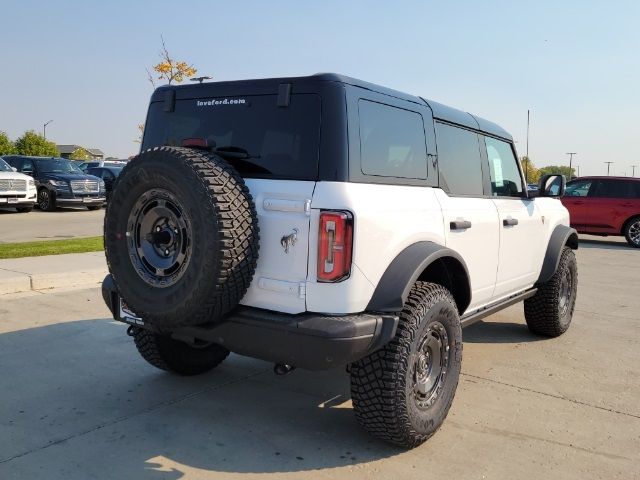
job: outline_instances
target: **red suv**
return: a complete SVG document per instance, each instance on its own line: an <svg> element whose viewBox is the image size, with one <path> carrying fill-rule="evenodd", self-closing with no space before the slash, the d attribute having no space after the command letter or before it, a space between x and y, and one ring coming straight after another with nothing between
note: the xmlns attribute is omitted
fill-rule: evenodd
<svg viewBox="0 0 640 480"><path fill-rule="evenodd" d="M640 248L640 178L618 177L582 177L567 183L565 195L562 199L562 203L569 210L571 226L581 233L600 235L623 235L631 246Z"/></svg>

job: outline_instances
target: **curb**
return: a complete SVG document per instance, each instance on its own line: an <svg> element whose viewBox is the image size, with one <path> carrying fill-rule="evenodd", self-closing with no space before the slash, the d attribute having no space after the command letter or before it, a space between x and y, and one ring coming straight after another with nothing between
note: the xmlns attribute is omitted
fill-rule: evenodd
<svg viewBox="0 0 640 480"><path fill-rule="evenodd" d="M51 274L28 274L13 272L0 271L0 295L30 291L36 291L56 288L79 287L92 287L100 285L104 278L109 272L105 269L93 270L71 271L65 273ZM2 275L7 272L11 275Z"/></svg>

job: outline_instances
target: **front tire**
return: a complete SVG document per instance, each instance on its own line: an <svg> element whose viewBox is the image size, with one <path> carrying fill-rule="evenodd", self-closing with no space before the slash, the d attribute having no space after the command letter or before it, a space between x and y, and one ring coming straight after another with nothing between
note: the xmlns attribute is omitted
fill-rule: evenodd
<svg viewBox="0 0 640 480"><path fill-rule="evenodd" d="M16 208L17 212L22 213L28 213L32 211L33 209L33 205L29 205L31 206L19 207Z"/></svg>
<svg viewBox="0 0 640 480"><path fill-rule="evenodd" d="M207 372L219 365L229 354L229 350L216 344L212 344L202 347L194 347L165 335L158 334L141 328L133 327L132 335L137 349L141 356L149 363L159 369L185 376L192 376Z"/></svg>
<svg viewBox="0 0 640 480"><path fill-rule="evenodd" d="M401 313L395 338L380 350L351 365L351 396L357 420L373 436L404 448L412 448L424 442L435 433L442 424L452 404L459 378L462 356L462 333L458 311L451 293L440 285L424 282L415 282Z"/></svg>
<svg viewBox="0 0 640 480"><path fill-rule="evenodd" d="M101 206L89 206L86 208L90 211L94 211L99 210L103 207Z"/></svg>
<svg viewBox="0 0 640 480"><path fill-rule="evenodd" d="M626 224L623 232L626 239L629 245L635 248L640 248L640 216L638 216L630 219Z"/></svg>
<svg viewBox="0 0 640 480"><path fill-rule="evenodd" d="M536 295L524 301L524 309L525 317L529 330L533 333L550 337L556 337L562 334L569 328L576 302L578 277L576 257L572 249L565 246L562 253L558 267L551 279L539 286Z"/></svg>
<svg viewBox="0 0 640 480"><path fill-rule="evenodd" d="M40 210L50 212L56 210L56 205L54 195L50 191L43 187L38 193L38 203Z"/></svg>

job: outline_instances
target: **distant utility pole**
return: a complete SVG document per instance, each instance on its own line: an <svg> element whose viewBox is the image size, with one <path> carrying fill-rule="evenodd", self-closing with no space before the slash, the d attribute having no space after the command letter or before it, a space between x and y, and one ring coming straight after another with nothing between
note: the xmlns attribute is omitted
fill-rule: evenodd
<svg viewBox="0 0 640 480"><path fill-rule="evenodd" d="M46 141L46 129L47 125L53 122L53 120L49 120L48 122L44 123L43 128L43 136Z"/></svg>
<svg viewBox="0 0 640 480"><path fill-rule="evenodd" d="M632 177L635 177L635 168L639 166L637 165L631 165L632 169Z"/></svg>
<svg viewBox="0 0 640 480"><path fill-rule="evenodd" d="M610 174L610 164L615 163L611 161L606 161L608 162L603 162L607 164L607 176L611 175Z"/></svg>
<svg viewBox="0 0 640 480"><path fill-rule="evenodd" d="M572 157L578 153L574 152L567 152L566 154L570 156L569 169L569 180L571 180L572 172Z"/></svg>

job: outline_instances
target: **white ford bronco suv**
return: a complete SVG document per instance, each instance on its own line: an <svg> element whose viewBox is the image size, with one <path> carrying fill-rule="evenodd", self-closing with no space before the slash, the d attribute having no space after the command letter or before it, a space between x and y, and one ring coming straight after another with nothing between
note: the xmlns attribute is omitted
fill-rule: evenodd
<svg viewBox="0 0 640 480"><path fill-rule="evenodd" d="M103 297L116 319L130 324L128 331L143 358L158 368L186 376L213 369L232 352L274 362L278 374L297 367L315 370L346 366L350 374L353 407L358 420L372 435L404 447L416 447L440 427L453 401L462 363L462 327L522 300L529 329L536 334L556 337L568 329L576 302L578 238L559 199L566 187L562 176L543 177L536 199L528 194L511 135L493 123L435 102L339 75L322 74L305 77L206 83L158 88L151 98L141 152L125 167L116 184L105 218L105 245L110 274L103 283Z"/></svg>

